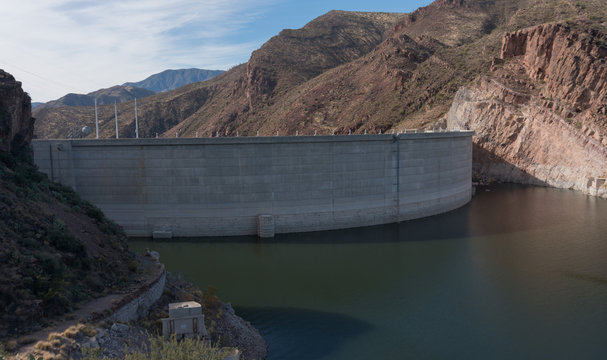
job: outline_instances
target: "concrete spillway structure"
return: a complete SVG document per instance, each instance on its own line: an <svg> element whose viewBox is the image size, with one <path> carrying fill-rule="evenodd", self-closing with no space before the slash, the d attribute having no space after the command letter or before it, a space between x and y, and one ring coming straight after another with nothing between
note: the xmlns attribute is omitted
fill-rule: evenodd
<svg viewBox="0 0 607 360"><path fill-rule="evenodd" d="M33 142L35 162L51 179L72 187L83 197L102 209L108 217L120 224L130 236L151 236L155 233L179 237L246 235L272 236L276 233L315 231L384 224L438 214L460 207L471 200L472 132L436 132L389 135L206 138L186 139L38 140Z"/></svg>

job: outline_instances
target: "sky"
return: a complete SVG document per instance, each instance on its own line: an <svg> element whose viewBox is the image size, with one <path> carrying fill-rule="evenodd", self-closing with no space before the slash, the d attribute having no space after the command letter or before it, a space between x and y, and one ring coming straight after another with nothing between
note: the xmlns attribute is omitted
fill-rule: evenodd
<svg viewBox="0 0 607 360"><path fill-rule="evenodd" d="M247 61L254 50L283 29L297 29L319 16L331 10L394 12L411 12L418 8L430 4L430 0L196 0L0 0L1 17L0 26L0 68L12 74L20 82L35 102L44 102L59 98L68 93L86 93L131 81L136 82L167 69L199 68L225 70Z"/></svg>

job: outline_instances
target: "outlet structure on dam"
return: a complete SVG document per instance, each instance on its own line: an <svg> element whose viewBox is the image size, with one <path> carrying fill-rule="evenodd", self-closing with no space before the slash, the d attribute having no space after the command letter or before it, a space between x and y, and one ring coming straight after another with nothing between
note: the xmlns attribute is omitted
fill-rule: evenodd
<svg viewBox="0 0 607 360"><path fill-rule="evenodd" d="M329 136L261 137L92 140L34 140L33 144L35 163L53 180L72 187L83 197L103 210L108 217L123 226L128 236L186 237L248 235L272 236L276 233L287 233L338 229L391 223L433 215L449 211L468 203L471 197L472 131L409 133L394 135L353 135Z"/></svg>

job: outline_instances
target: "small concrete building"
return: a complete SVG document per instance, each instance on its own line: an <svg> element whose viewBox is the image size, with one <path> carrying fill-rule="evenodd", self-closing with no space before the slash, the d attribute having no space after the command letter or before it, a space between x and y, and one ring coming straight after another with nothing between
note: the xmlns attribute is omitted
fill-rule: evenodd
<svg viewBox="0 0 607 360"><path fill-rule="evenodd" d="M207 336L208 334L204 322L204 316L202 313L202 309L201 304L191 301L187 302L175 303L169 303L169 318L162 319L162 330L164 338L169 338L170 335L175 334L177 338L187 337L190 338Z"/></svg>

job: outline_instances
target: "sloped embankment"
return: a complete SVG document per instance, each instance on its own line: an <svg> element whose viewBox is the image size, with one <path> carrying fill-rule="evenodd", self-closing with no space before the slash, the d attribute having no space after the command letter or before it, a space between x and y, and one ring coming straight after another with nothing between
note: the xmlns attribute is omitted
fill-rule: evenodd
<svg viewBox="0 0 607 360"><path fill-rule="evenodd" d="M2 143L0 154L0 274L0 339L12 337L41 328L60 315L70 311L83 301L123 289L132 282L137 266L134 255L127 250L126 238L121 228L106 218L100 210L83 200L70 189L50 181L32 165L29 147L33 132L30 98L10 74L0 71L0 132Z"/></svg>

